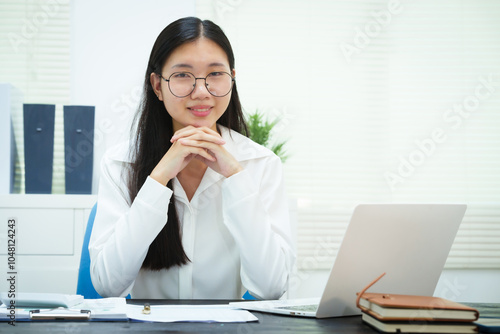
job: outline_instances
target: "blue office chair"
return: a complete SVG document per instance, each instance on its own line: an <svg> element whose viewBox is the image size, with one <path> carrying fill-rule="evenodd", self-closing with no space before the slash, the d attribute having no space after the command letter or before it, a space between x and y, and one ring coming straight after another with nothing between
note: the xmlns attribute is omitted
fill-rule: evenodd
<svg viewBox="0 0 500 334"><path fill-rule="evenodd" d="M79 271L77 287L77 294L83 295L85 299L95 299L102 298L97 292L94 287L91 280L90 273L90 257L88 247L89 242L94 222L97 206L97 202L93 207L90 213L88 220L82 248Z"/></svg>
<svg viewBox="0 0 500 334"><path fill-rule="evenodd" d="M97 202L91 210L88 220L82 248L81 256L78 279L77 288L77 294L84 296L85 299L97 299L102 298L95 289L92 283L90 275L90 257L88 247L89 242L95 218L97 206ZM255 300L257 299L247 291L242 297L245 300ZM130 294L126 298L130 298Z"/></svg>
<svg viewBox="0 0 500 334"><path fill-rule="evenodd" d="M250 294L248 290L247 290L243 296L242 295L242 299L247 300L258 300L257 298Z"/></svg>

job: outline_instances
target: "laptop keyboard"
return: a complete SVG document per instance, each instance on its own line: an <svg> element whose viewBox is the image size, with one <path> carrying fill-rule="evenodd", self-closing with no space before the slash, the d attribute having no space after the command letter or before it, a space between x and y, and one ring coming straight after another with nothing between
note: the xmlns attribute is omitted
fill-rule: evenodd
<svg viewBox="0 0 500 334"><path fill-rule="evenodd" d="M279 309L283 309L296 311L315 312L316 312L318 308L318 304L313 304L315 305L297 305L291 306L293 305L288 306L278 307Z"/></svg>

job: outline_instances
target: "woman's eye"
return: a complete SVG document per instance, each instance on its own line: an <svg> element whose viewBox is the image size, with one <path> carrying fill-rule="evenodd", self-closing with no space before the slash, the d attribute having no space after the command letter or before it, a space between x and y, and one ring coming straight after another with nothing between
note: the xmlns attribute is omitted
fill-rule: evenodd
<svg viewBox="0 0 500 334"><path fill-rule="evenodd" d="M191 76L187 73L175 73L173 76L173 77L178 78L188 78Z"/></svg>

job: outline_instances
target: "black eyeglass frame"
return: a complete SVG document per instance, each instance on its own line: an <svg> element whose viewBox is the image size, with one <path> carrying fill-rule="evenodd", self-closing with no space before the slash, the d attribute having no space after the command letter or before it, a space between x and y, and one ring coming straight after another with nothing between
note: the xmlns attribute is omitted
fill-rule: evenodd
<svg viewBox="0 0 500 334"><path fill-rule="evenodd" d="M188 96L192 94L196 87L196 83L198 79L201 79L205 81L205 86L207 90L212 96L217 97L223 97L228 95L232 90L235 82L235 78L229 73L224 71L213 71L215 72L211 72L205 77L196 77L193 73L189 72L175 72L170 75L167 79L160 74L158 74L160 78L164 80L168 83L168 87L171 93L175 96L179 98L183 98ZM195 82L191 91L189 94L181 96L174 94L170 86L170 78L174 75L178 74L182 74L185 73L191 75L195 80ZM228 75L231 79L231 86L229 90L226 94L222 95L214 95L208 88L207 81L206 81L208 77L209 76L214 73L224 73Z"/></svg>

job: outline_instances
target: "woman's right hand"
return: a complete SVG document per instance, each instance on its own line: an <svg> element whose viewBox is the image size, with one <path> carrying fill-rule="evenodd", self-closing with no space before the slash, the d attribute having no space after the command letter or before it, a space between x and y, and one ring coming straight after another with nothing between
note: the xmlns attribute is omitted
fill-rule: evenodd
<svg viewBox="0 0 500 334"><path fill-rule="evenodd" d="M197 155L198 155L210 161L214 161L217 159L203 148L183 145L177 140L182 138L189 139L194 138L205 141L220 145L224 143L220 135L216 132L207 128L197 128L189 126L178 131L174 134L171 147L165 154L149 176L161 184L165 185L187 166L192 159Z"/></svg>

